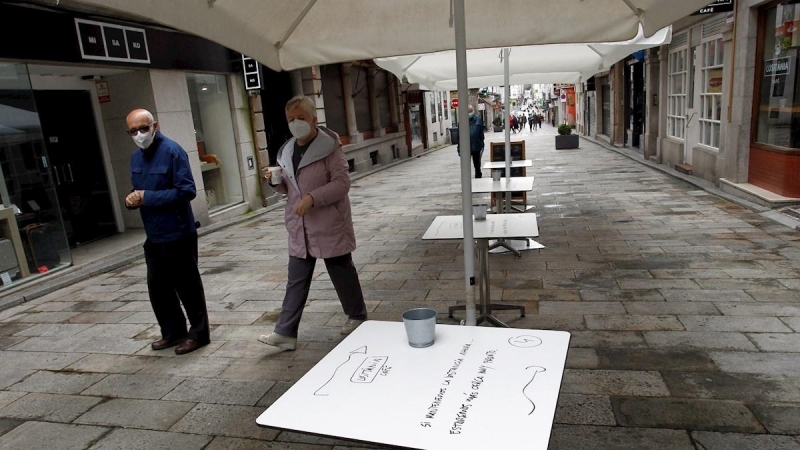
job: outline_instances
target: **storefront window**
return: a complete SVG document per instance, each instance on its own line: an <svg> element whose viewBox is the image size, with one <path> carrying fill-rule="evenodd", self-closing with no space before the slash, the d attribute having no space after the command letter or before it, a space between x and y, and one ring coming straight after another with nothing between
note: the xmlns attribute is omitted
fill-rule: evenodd
<svg viewBox="0 0 800 450"><path fill-rule="evenodd" d="M187 80L194 127L206 196L210 212L244 201L239 164L239 158L234 133L226 76L209 74L187 74Z"/></svg>
<svg viewBox="0 0 800 450"><path fill-rule="evenodd" d="M797 110L800 105L800 89L798 89L797 70L798 49L800 45L800 4L790 1L765 10L765 27L763 47L763 58L761 62L757 130L755 142L786 148L800 148L800 114Z"/></svg>
<svg viewBox="0 0 800 450"><path fill-rule="evenodd" d="M700 143L709 147L719 149L720 123L722 95L723 63L723 45L721 37L710 41L702 42L702 75L700 121Z"/></svg>
<svg viewBox="0 0 800 450"><path fill-rule="evenodd" d="M18 63L0 63L0 198L0 285L6 287L29 275L44 274L71 264L71 256L56 194L53 177L58 176L58 172L53 172L43 141L40 122L26 66ZM61 180L66 179L62 170Z"/></svg>
<svg viewBox="0 0 800 450"><path fill-rule="evenodd" d="M668 104L667 135L675 138L683 139L685 135L685 131L687 88L688 69L687 56L688 49L684 48L676 50L671 50L669 55L668 66L669 77L668 86Z"/></svg>

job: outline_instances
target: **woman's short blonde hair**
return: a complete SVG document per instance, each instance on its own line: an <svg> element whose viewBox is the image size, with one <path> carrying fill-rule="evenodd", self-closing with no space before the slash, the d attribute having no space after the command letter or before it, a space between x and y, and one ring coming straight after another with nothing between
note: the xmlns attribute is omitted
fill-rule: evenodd
<svg viewBox="0 0 800 450"><path fill-rule="evenodd" d="M305 112L311 116L316 118L316 107L313 101L307 97L300 95L302 96L296 96L288 101L285 108L285 112L287 113L299 107Z"/></svg>

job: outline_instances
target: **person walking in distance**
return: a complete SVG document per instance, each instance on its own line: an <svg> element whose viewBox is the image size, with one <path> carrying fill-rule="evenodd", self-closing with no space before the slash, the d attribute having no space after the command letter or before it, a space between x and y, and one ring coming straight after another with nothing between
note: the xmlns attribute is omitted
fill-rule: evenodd
<svg viewBox="0 0 800 450"><path fill-rule="evenodd" d="M144 109L135 109L127 117L127 131L139 149L132 154L130 165L133 190L125 199L126 208L139 209L146 234L146 240L143 247L147 269L147 282L150 301L160 328L162 338L150 344L153 350L161 350L175 346L175 353L179 355L192 352L210 343L210 332L204 290L198 267L198 242L197 227L189 201L196 197L196 189L187 155L180 145L162 134L152 114ZM190 325L188 330L181 303L186 312Z"/></svg>
<svg viewBox="0 0 800 450"><path fill-rule="evenodd" d="M357 271L351 258L356 245L349 198L350 182L348 167L338 134L327 128L317 125L316 107L312 100L299 95L289 100L284 109L292 136L277 153L278 170L265 170L264 176L277 192L288 195L285 210L285 223L288 233L289 263L286 290L280 314L272 334L258 337L259 342L284 350L295 350L301 317L309 292L316 260L323 259L347 319L341 328L341 334L349 334L367 319L367 311Z"/></svg>

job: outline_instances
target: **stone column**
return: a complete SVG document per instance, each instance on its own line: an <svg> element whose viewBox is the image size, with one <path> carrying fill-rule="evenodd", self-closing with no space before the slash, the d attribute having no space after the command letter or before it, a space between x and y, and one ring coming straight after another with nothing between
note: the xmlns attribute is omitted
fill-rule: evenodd
<svg viewBox="0 0 800 450"><path fill-rule="evenodd" d="M661 80L659 79L660 69L660 53L657 48L647 49L647 53L645 66L647 91L646 92L646 115L645 120L646 128L644 137L643 156L647 159L655 158L657 154L657 145L659 130L659 102L667 100L659 96L660 84Z"/></svg>
<svg viewBox="0 0 800 450"><path fill-rule="evenodd" d="M659 78L661 81L659 85L658 130L657 147L654 161L661 164L663 152L662 150L663 142L667 137L668 94L668 86L669 82L668 73L668 69L669 46L660 46L659 53Z"/></svg>
<svg viewBox="0 0 800 450"><path fill-rule="evenodd" d="M371 126L373 133L373 137L378 137L385 136L385 129L382 128L380 119L380 115L377 100L377 92L376 79L377 69L371 68L367 70L367 82L369 101L369 105L371 122Z"/></svg>
<svg viewBox="0 0 800 450"><path fill-rule="evenodd" d="M352 65L351 63L345 63L341 65L342 75L343 100L345 108L345 112L347 120L347 129L351 144L354 143L362 142L363 138L358 129L356 114L353 96L350 72Z"/></svg>
<svg viewBox="0 0 800 450"><path fill-rule="evenodd" d="M611 137L613 145L620 147L624 146L625 125L624 120L624 88L625 84L624 75L625 62L621 61L614 65L611 73L612 77L611 84L611 94L612 122L613 126L612 131L613 137Z"/></svg>
<svg viewBox="0 0 800 450"><path fill-rule="evenodd" d="M731 98L730 98L733 69L732 65L733 57L732 51L734 35L732 25L727 24L723 32L723 76L721 106L720 121L720 133L719 152L717 156L716 169L717 178L726 177L725 170L727 165L728 153L735 151L737 144L736 140L729 141L730 114Z"/></svg>
<svg viewBox="0 0 800 450"><path fill-rule="evenodd" d="M402 131L400 125L402 122L400 115L397 81L393 74L387 72L388 93L389 97L390 112L392 123L391 125L396 126L397 131Z"/></svg>

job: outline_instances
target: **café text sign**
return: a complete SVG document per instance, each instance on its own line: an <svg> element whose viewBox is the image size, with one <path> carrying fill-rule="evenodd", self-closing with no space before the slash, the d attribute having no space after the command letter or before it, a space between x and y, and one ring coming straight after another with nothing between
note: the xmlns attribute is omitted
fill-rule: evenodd
<svg viewBox="0 0 800 450"><path fill-rule="evenodd" d="M765 62L765 76L770 76L785 75L789 73L790 69L790 58L786 57L782 58L778 58L766 61Z"/></svg>
<svg viewBox="0 0 800 450"><path fill-rule="evenodd" d="M692 15L712 14L722 12L729 12L733 11L734 7L734 0L715 0L714 2L694 13Z"/></svg>
<svg viewBox="0 0 800 450"><path fill-rule="evenodd" d="M144 29L75 18L82 59L149 64L150 60L145 31Z"/></svg>

